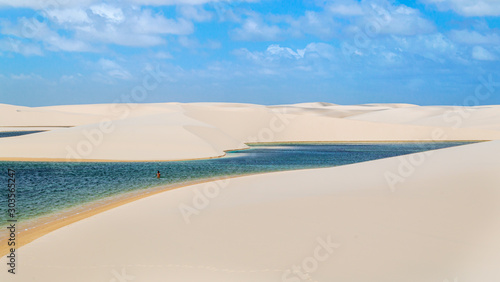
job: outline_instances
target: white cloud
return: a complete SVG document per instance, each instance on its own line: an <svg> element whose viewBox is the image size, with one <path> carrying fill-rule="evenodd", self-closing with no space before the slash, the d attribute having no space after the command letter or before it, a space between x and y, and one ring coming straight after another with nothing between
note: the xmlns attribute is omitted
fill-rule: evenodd
<svg viewBox="0 0 500 282"><path fill-rule="evenodd" d="M419 10L408 7L404 5L398 5L386 0L371 1L337 0L327 2L321 11L306 11L303 15L296 18L285 18L285 20L291 27L285 32L294 36L314 35L324 40L326 40L336 37L342 37L344 32L347 36L352 36L360 34L364 34L369 37L374 38L380 35L395 35L412 36L422 34L428 34L434 32L436 28L433 22L425 18Z"/></svg>
<svg viewBox="0 0 500 282"><path fill-rule="evenodd" d="M106 4L102 3L104 4L94 5L90 7L90 11L94 14L99 16L110 22L117 23L123 22L125 17L122 10L120 8L116 7Z"/></svg>
<svg viewBox="0 0 500 282"><path fill-rule="evenodd" d="M388 6L384 7L373 4L366 8L366 15L363 17L358 25L365 33L398 35L411 36L422 34L432 33L435 29L434 23L422 17L420 11L403 5L395 6Z"/></svg>
<svg viewBox="0 0 500 282"><path fill-rule="evenodd" d="M22 73L17 75L13 74L10 75L10 78L16 80L32 80L36 79L37 80L41 80L43 79L40 75L32 73L30 74L22 74Z"/></svg>
<svg viewBox="0 0 500 282"><path fill-rule="evenodd" d="M97 2L97 0L75 0L53 1L27 0L18 0L14 1L8 0L0 0L0 7L4 6L9 7L23 8L40 9L46 9L74 7L84 6L93 3Z"/></svg>
<svg viewBox="0 0 500 282"><path fill-rule="evenodd" d="M336 52L334 47L328 44L322 43L310 43L302 50L298 50L298 52L303 53L303 57L308 56L316 58L325 58L330 60L334 59L335 55Z"/></svg>
<svg viewBox="0 0 500 282"><path fill-rule="evenodd" d="M500 45L500 34L492 32L482 34L476 31L462 30L452 30L450 33L450 37L456 42L465 44L476 45Z"/></svg>
<svg viewBox="0 0 500 282"><path fill-rule="evenodd" d="M67 82L72 81L76 78L72 75L62 75L60 78L60 82Z"/></svg>
<svg viewBox="0 0 500 282"><path fill-rule="evenodd" d="M45 42L49 45L47 48L49 50L56 51L79 52L90 52L95 50L89 44L83 41L65 38L60 36L54 33L49 37L45 38Z"/></svg>
<svg viewBox="0 0 500 282"><path fill-rule="evenodd" d="M79 8L68 8L66 9L55 9L47 10L46 12L48 16L51 20L56 22L60 24L74 24L89 23L90 19L85 11Z"/></svg>
<svg viewBox="0 0 500 282"><path fill-rule="evenodd" d="M344 16L359 16L364 14L363 9L361 5L358 1L349 0L347 1L336 1L332 3L327 4L326 6L326 10L330 12L332 14Z"/></svg>
<svg viewBox="0 0 500 282"><path fill-rule="evenodd" d="M196 48L200 46L200 44L198 40L194 38L190 38L185 36L182 36L178 38L178 41L181 46L188 48Z"/></svg>
<svg viewBox="0 0 500 282"><path fill-rule="evenodd" d="M90 42L99 42L126 46L141 47L155 46L165 44L165 40L161 37L157 35L153 34L132 34L128 33L121 28L115 26L109 25L105 25L101 27L89 26L82 28L76 28L76 36Z"/></svg>
<svg viewBox="0 0 500 282"><path fill-rule="evenodd" d="M264 52L256 51L252 52L247 49L240 49L235 51L235 55L242 56L253 61L257 63L269 62L283 60L298 60L320 58L328 59L330 60L334 58L335 48L329 44L323 43L310 43L303 49L298 49L294 50L288 47L282 47L277 44L270 44Z"/></svg>
<svg viewBox="0 0 500 282"><path fill-rule="evenodd" d="M21 54L25 56L38 56L43 55L43 53L39 45L35 44L36 43L27 42L17 39L11 37L7 37L7 38L0 40L0 50L4 51L17 53Z"/></svg>
<svg viewBox="0 0 500 282"><path fill-rule="evenodd" d="M182 6L178 9L180 14L184 17L184 18L193 20L199 22L203 22L211 20L213 18L213 14L210 12L206 10L201 6L185 5L186 6Z"/></svg>
<svg viewBox="0 0 500 282"><path fill-rule="evenodd" d="M303 58L304 54L304 52L298 52L294 51L290 48L286 47L281 47L278 45L274 44L269 46L265 52L267 56L272 57L294 58L296 59Z"/></svg>
<svg viewBox="0 0 500 282"><path fill-rule="evenodd" d="M105 70L118 69L122 69L122 67L115 62L111 60L107 59L100 59L98 62L99 65Z"/></svg>
<svg viewBox="0 0 500 282"><path fill-rule="evenodd" d="M423 34L429 34L435 32L436 28L433 22L425 18L419 10L402 5L393 4L387 0L373 1L365 1L342 0L338 1L330 1L323 6L323 10L315 11L305 11L303 15L293 17L289 15L281 16L271 16L263 17L253 14L244 20L242 26L232 31L233 38L240 40L265 40L270 41L283 39L287 37L304 37L308 35L313 35L323 40L329 40L346 36L352 37L358 34L365 34L372 38L385 35L413 36Z"/></svg>
<svg viewBox="0 0 500 282"><path fill-rule="evenodd" d="M290 28L289 33L295 36L302 36L307 34L311 34L317 36L322 39L330 39L337 35L339 30L341 29L341 25L336 21L335 17L330 14L324 12L320 12L306 11L303 16L298 17L297 19L289 20Z"/></svg>
<svg viewBox="0 0 500 282"><path fill-rule="evenodd" d="M99 5L90 7L89 13L93 16L72 25L68 23L64 26L66 31L73 31L74 35L73 39L56 37L56 32L48 30L46 22L36 26L37 32L36 38L50 43L53 49L58 49L69 51L91 51L92 49L87 42L111 44L142 47L162 45L166 42L162 35L170 34L179 35L190 34L195 30L192 22L182 18L178 20L169 19L159 14L155 14L150 10L130 9L123 11L122 9L108 5ZM53 11L52 14L61 14L65 11ZM25 22L20 22L19 27L27 26ZM39 36L43 31L45 36ZM50 33L51 37L46 35Z"/></svg>
<svg viewBox="0 0 500 282"><path fill-rule="evenodd" d="M208 3L213 2L218 2L221 0L128 0L128 2L133 3L140 5L154 5L158 6L177 5L199 5Z"/></svg>
<svg viewBox="0 0 500 282"><path fill-rule="evenodd" d="M230 3L224 2L218 2L211 4L211 5L214 10L215 10L215 14L218 20L222 22L226 21L235 22L241 22L241 17L234 11L234 7L231 6Z"/></svg>
<svg viewBox="0 0 500 282"><path fill-rule="evenodd" d="M382 44L375 52L386 52L389 48L405 55L405 57L410 58L414 56L422 57L437 62L443 62L448 59L453 60L461 60L460 56L458 53L457 46L444 35L439 33L424 35L420 35L412 37L407 37L395 36Z"/></svg>
<svg viewBox="0 0 500 282"><path fill-rule="evenodd" d="M38 18L18 18L16 23L12 23L7 20L0 22L1 33L23 39L32 43L41 42L46 49L52 51L87 52L102 49L102 44L113 44L140 47L157 46L167 43L163 36L168 34L179 35L185 35L193 33L194 29L193 23L185 18L169 19L158 13L154 13L151 9L141 9L137 7L125 6L118 6L110 4L97 4L84 6L67 8L54 6L44 11L50 21L40 22ZM33 48L29 49L19 49L19 53L30 54L41 54ZM201 9L197 15L191 14L201 20L202 15Z"/></svg>
<svg viewBox="0 0 500 282"><path fill-rule="evenodd" d="M158 59L170 59L174 57L170 54L171 53L166 52L158 52L154 54L154 57Z"/></svg>
<svg viewBox="0 0 500 282"><path fill-rule="evenodd" d="M496 56L484 48L480 46L474 46L472 50L472 57L477 60L486 61L493 61L498 59Z"/></svg>
<svg viewBox="0 0 500 282"><path fill-rule="evenodd" d="M248 75L259 74L264 75L283 76L294 76L298 75L303 78L303 76L306 72L316 77L321 76L331 76L333 70L337 68L338 61L333 62L337 58L335 48L329 44L312 42L301 49L292 48L276 44L272 44L262 51L251 51L245 48L234 50L233 54L243 59L238 68L238 72Z"/></svg>
<svg viewBox="0 0 500 282"><path fill-rule="evenodd" d="M444 10L452 10L457 13L461 15L469 17L480 16L500 16L500 2L497 0L423 0L423 2L436 5L439 9Z"/></svg>
<svg viewBox="0 0 500 282"><path fill-rule="evenodd" d="M278 26L266 24L259 16L254 16L249 18L245 19L242 26L231 31L233 38L237 40L248 41L254 40L265 41L272 41L277 40L280 38L282 31Z"/></svg>
<svg viewBox="0 0 500 282"><path fill-rule="evenodd" d="M55 31L49 28L46 22L40 22L33 18L20 18L15 26L9 22L2 22L2 34L10 35L27 40L33 40L41 42L50 50L55 51L60 51L58 50L73 52L81 52L92 51L92 48L85 42L76 39L66 38L60 35Z"/></svg>
<svg viewBox="0 0 500 282"><path fill-rule="evenodd" d="M111 60L107 59L99 59L98 64L102 69L104 71L111 77L125 80L133 78L132 77L132 75L124 68L117 63Z"/></svg>
<svg viewBox="0 0 500 282"><path fill-rule="evenodd" d="M69 83L78 81L79 79L83 77L83 75L79 73L75 74L71 74L73 75L66 74L62 75L61 76L59 80L60 83Z"/></svg>
<svg viewBox="0 0 500 282"><path fill-rule="evenodd" d="M98 0L74 0L52 1L28 0L0 0L0 7L15 7L36 9L57 8L61 8L86 7L90 5L102 2ZM241 0L123 0L124 3L139 5L165 6L176 5L200 5L208 3L225 2L241 2ZM243 2L255 2L259 0L243 0Z"/></svg>
<svg viewBox="0 0 500 282"><path fill-rule="evenodd" d="M144 47L157 46L166 44L167 35L178 35L185 36L178 39L183 46L201 46L200 42L192 45L193 39L186 36L194 33L194 21L198 22L212 20L215 13L206 10L201 4L210 2L227 4L230 0L126 0L122 2L99 3L92 0L80 1L66 0L63 5L55 5L45 10L51 22L32 25L33 19L19 19L17 29L35 29L34 35L27 36L17 35L40 42L49 50L85 52L105 49L105 44L112 44L136 47ZM350 24L352 31L363 30L369 23L375 21L374 16L383 6L372 2L349 0L335 0L323 5L323 11L305 11L303 15L297 17L289 16L262 16L256 13L240 10L240 14L236 20L242 24L229 32L232 39L244 41L275 41L292 37L317 36L321 41L344 36L341 29ZM377 33L387 35L415 35L428 33L434 31L434 25L422 17L419 11L402 5L392 5L386 0L380 0L375 3L383 3L390 15L390 21L378 27ZM167 18L160 12L156 12L140 5L175 5L181 5L176 9L180 18ZM21 0L16 5L32 5L37 1ZM212 46L207 48L219 48L221 43L213 42ZM0 0L0 5L6 5L6 0ZM138 6L124 4L125 2L137 4ZM230 5L229 10L235 10Z"/></svg>
<svg viewBox="0 0 500 282"><path fill-rule="evenodd" d="M197 48L210 49L217 49L221 47L221 43L217 41L211 40L207 40L206 42L202 43L197 39L194 37L180 36L178 39L179 44L183 47L193 49Z"/></svg>
<svg viewBox="0 0 500 282"><path fill-rule="evenodd" d="M128 46L144 47L161 45L166 43L165 39L161 36L167 34L182 35L189 34L194 31L194 27L192 23L184 19L175 20L166 18L160 14L155 14L150 10L127 10L124 16L126 20L118 21L119 17L114 17L112 22L107 20L102 21L96 20L89 24L74 27L76 33L76 37L89 42L100 42Z"/></svg>
<svg viewBox="0 0 500 282"><path fill-rule="evenodd" d="M390 52L384 52L383 51L382 56L385 60L385 62L392 64L398 63L400 59L400 56L398 54L388 51Z"/></svg>
<svg viewBox="0 0 500 282"><path fill-rule="evenodd" d="M135 33L158 34L167 34L184 35L192 33L194 31L194 27L192 23L184 19L175 20L166 18L162 16L157 14L153 14L152 10L144 10L138 15L132 15L130 21L131 28Z"/></svg>

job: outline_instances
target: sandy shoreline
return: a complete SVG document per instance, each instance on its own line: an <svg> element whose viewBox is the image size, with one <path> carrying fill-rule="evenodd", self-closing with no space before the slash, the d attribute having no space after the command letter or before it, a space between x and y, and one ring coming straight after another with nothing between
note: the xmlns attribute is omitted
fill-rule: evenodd
<svg viewBox="0 0 500 282"><path fill-rule="evenodd" d="M69 208L48 216L45 216L25 222L18 222L17 226L24 230L16 232L17 249L51 232L76 222L129 203L161 193L176 189L198 184L208 183L216 180L236 178L251 175L265 174L269 172L263 172L265 173L247 174L227 177L215 178L210 178L182 183L149 188L147 192L144 192L138 195L136 191L134 191L123 194L112 196L92 202L76 207ZM0 239L0 257L8 254L9 248L7 244L8 237ZM3 229L1 235L5 233ZM28 222L30 222L26 225L22 225Z"/></svg>
<svg viewBox="0 0 500 282"><path fill-rule="evenodd" d="M0 158L0 161L29 162L97 162L102 163L125 162L173 162L182 161L201 160L221 158L227 155L223 153L223 155L211 157L199 158L184 159L174 160L112 160L90 159L79 159L57 158L17 158L13 157L5 158ZM234 149L237 150L244 150L245 148L240 149Z"/></svg>
<svg viewBox="0 0 500 282"><path fill-rule="evenodd" d="M248 146L243 148L225 150L224 154L219 156L199 158L172 160L111 160L89 159L79 159L35 158L17 158L13 157L5 158L0 157L0 161L25 162L77 162L88 163L92 162L103 163L115 163L128 162L133 163L148 162L174 162L185 161L204 160L222 158L226 156L227 152L249 150ZM298 145L303 144L307 145L322 144L374 144L381 143L379 144L394 143L435 143L458 142L466 142L475 143L491 141L493 140L440 140L436 141L430 140L397 140L375 141L366 140L364 141L308 141L286 142L272 142L250 143L245 144L250 146L283 145Z"/></svg>
<svg viewBox="0 0 500 282"><path fill-rule="evenodd" d="M267 174L271 172L246 174L224 177L209 178L162 186L153 187L139 194L135 191L113 196L88 203L77 207L73 207L48 216L43 216L38 219L34 219L32 224L23 227L24 222L17 223L18 227L23 226L21 229L29 229L20 231L16 236L18 241L17 248L21 247L51 232L86 218L88 218L114 208L145 198L168 191L198 184L208 183L213 181L238 178L253 175ZM0 240L0 256L4 256L8 253L7 238Z"/></svg>

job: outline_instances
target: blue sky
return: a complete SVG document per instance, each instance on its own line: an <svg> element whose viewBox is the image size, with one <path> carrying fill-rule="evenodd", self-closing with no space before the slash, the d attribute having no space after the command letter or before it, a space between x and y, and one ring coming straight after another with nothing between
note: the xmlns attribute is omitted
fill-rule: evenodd
<svg viewBox="0 0 500 282"><path fill-rule="evenodd" d="M127 102L192 102L207 101L275 104L320 101L342 104L379 103L393 102L426 105L463 105L485 79L499 89L488 97L479 100L480 104L500 104L500 0L429 0L401 1L376 0L372 1L340 0L251 0L246 1L184 0L128 0L103 2L91 0L0 0L0 103L34 106L69 104ZM151 81L152 73L158 74L158 80ZM145 88L144 80L151 82Z"/></svg>

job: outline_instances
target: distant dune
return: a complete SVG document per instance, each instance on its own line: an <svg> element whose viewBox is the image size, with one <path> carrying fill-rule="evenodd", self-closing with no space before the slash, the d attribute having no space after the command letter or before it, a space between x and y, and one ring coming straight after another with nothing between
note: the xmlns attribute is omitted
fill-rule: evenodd
<svg viewBox="0 0 500 282"><path fill-rule="evenodd" d="M224 155L227 150L247 148L245 143L339 141L396 141L493 140L500 139L500 106L465 107L421 106L406 104L373 104L344 106L327 103L308 103L274 106L263 106L251 104L221 103L162 103L158 104L106 104L57 106L33 108L0 104L0 131L35 130L50 130L43 133L0 139L0 159L77 160L112 160L119 161L174 160L219 157Z"/></svg>

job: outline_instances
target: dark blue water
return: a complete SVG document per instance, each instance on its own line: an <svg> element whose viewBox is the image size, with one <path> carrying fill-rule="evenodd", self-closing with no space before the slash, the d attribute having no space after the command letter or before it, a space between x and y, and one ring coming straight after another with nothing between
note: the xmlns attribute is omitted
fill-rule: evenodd
<svg viewBox="0 0 500 282"><path fill-rule="evenodd" d="M258 146L253 146L248 150L229 152L227 157L215 159L171 162L97 163L21 162L0 162L0 187L2 192L0 196L0 226L5 224L7 219L7 196L8 168L16 170L17 188L17 211L19 220L27 220L123 193L134 191L141 193L155 186L184 182L206 178L264 172L337 166L435 149L468 144L467 142L441 142L439 143L411 143L337 144ZM155 178L158 170L163 174L161 179Z"/></svg>
<svg viewBox="0 0 500 282"><path fill-rule="evenodd" d="M8 137L12 137L24 135L37 133L41 132L45 132L43 131L13 131L9 132L0 132L0 138Z"/></svg>

